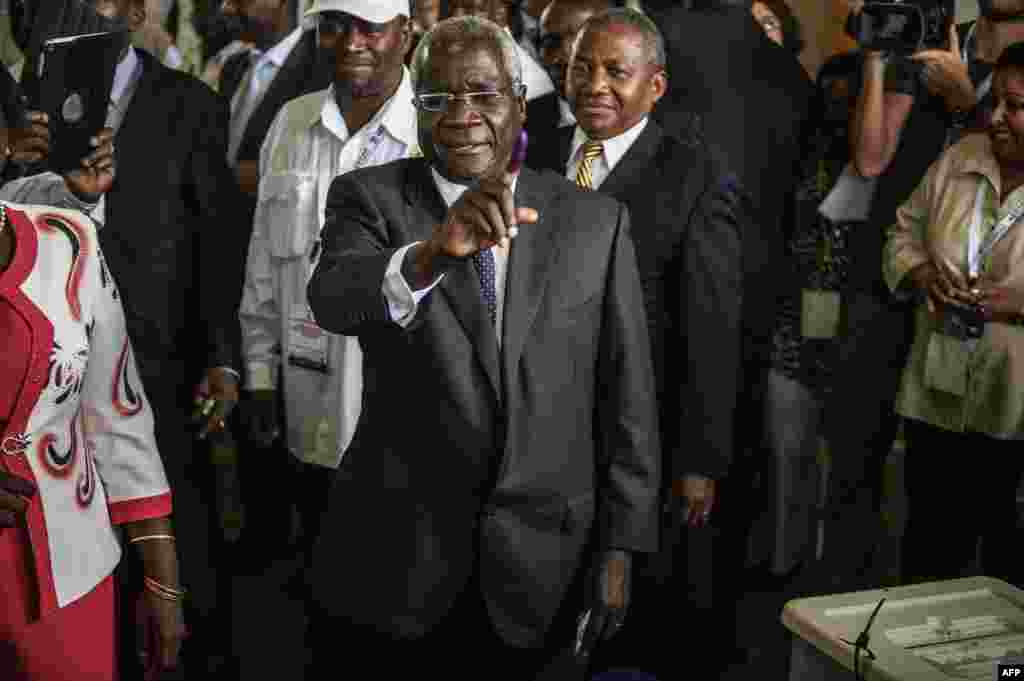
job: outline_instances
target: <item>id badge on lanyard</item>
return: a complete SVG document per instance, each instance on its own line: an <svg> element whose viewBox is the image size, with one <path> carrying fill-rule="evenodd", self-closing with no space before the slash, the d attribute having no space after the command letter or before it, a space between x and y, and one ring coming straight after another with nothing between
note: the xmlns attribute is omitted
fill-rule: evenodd
<svg viewBox="0 0 1024 681"><path fill-rule="evenodd" d="M983 264L995 246L1016 224L1024 214L1024 200L1018 199L999 222L983 237L981 236L985 199L988 187L986 179L982 178L976 195L973 214L968 235L967 252L967 275L968 281L972 286L980 277Z"/></svg>
<svg viewBox="0 0 1024 681"><path fill-rule="evenodd" d="M978 342L978 338L958 338L936 330L930 336L926 353L924 380L929 388L959 397L966 397L968 385L968 366ZM1018 201L994 227L985 236L981 235L988 183L981 177L975 199L974 208L967 239L967 277L969 286L975 286L980 276L983 264L997 243L1002 239L1024 214L1024 201Z"/></svg>
<svg viewBox="0 0 1024 681"><path fill-rule="evenodd" d="M289 363L297 367L326 374L330 373L328 361L329 339L328 334L313 321L307 305L300 303L293 303L289 320Z"/></svg>

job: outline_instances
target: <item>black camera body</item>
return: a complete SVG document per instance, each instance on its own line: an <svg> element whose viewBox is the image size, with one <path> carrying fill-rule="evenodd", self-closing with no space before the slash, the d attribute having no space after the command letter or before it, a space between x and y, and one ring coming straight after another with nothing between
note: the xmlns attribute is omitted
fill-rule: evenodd
<svg viewBox="0 0 1024 681"><path fill-rule="evenodd" d="M846 25L846 31L864 49L908 55L923 49L949 49L949 28L955 20L955 0L908 0L904 2L897 0L886 2L866 2L860 13L850 15Z"/></svg>
<svg viewBox="0 0 1024 681"><path fill-rule="evenodd" d="M984 335L986 319L979 305L960 305L944 304L942 308L940 332L944 335L963 341L978 339Z"/></svg>

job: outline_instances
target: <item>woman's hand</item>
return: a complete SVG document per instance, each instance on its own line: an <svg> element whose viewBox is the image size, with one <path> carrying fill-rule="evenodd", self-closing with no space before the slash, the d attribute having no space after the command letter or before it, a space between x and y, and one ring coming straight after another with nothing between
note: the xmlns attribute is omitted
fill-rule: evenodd
<svg viewBox="0 0 1024 681"><path fill-rule="evenodd" d="M156 679L161 674L176 667L182 642L187 635L180 596L172 601L161 596L168 595L147 581L136 603L138 638L136 648L131 654L137 655L146 671L146 681ZM129 522L123 525L128 543L136 547L142 560L143 574L155 583L175 592L181 591L173 530L169 517L160 517Z"/></svg>
<svg viewBox="0 0 1024 681"><path fill-rule="evenodd" d="M986 320L1011 324L1016 323L1024 314L1024 292L1006 287L983 283L978 288L980 294L978 300L982 307Z"/></svg>
<svg viewBox="0 0 1024 681"><path fill-rule="evenodd" d="M911 270L908 275L916 288L925 295L929 311L934 315L942 305L962 305L974 303L978 299L971 292L962 274L950 267L932 262L928 262L920 265Z"/></svg>
<svg viewBox="0 0 1024 681"><path fill-rule="evenodd" d="M0 470L0 528L14 527L24 515L32 498L35 494L37 489L35 483Z"/></svg>
<svg viewBox="0 0 1024 681"><path fill-rule="evenodd" d="M184 618L182 603L166 600L145 589L140 593L137 605L137 620L138 624L137 653L144 669L146 681L152 681L167 672L176 669L182 644L187 635Z"/></svg>

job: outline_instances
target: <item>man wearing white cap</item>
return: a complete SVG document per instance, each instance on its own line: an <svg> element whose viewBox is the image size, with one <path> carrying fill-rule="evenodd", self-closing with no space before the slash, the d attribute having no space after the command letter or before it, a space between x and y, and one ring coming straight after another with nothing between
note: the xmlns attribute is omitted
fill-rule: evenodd
<svg viewBox="0 0 1024 681"><path fill-rule="evenodd" d="M316 26L321 50L334 47L334 84L285 104L274 121L261 150L259 195L249 252L240 315L250 397L242 407L252 440L269 445L280 436L303 470L294 500L298 505L307 542L315 536L330 479L352 437L359 417L362 392L362 353L357 339L325 333L311 320L306 301L306 285L317 261L317 249L328 188L336 176L367 165L376 165L418 154L416 118L409 75L403 61L411 39L409 0L317 0L306 15Z"/></svg>

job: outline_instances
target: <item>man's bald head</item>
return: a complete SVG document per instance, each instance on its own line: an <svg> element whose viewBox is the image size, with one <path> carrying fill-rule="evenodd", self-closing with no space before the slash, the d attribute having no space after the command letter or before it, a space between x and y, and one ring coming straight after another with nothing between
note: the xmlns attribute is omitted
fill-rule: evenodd
<svg viewBox="0 0 1024 681"><path fill-rule="evenodd" d="M560 96L566 98L566 71L571 54L573 41L580 27L590 18L618 6L617 0L552 0L543 11L540 22L540 56L544 66L558 89Z"/></svg>

